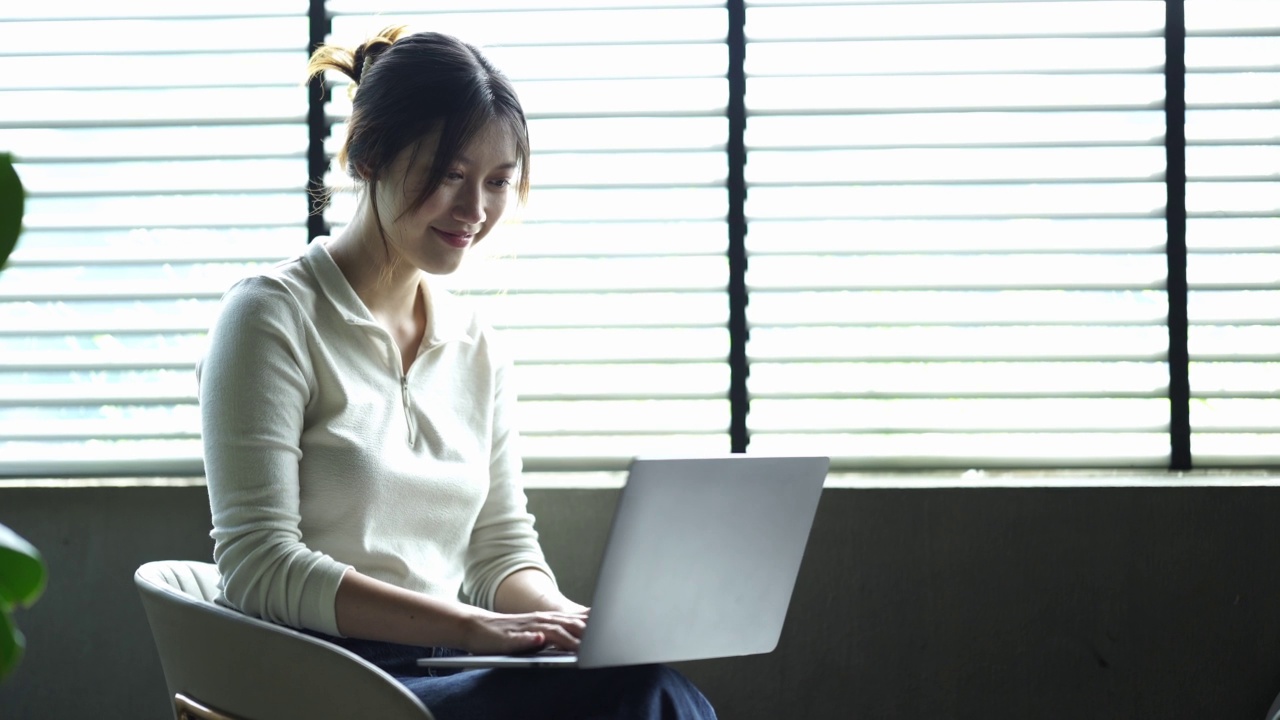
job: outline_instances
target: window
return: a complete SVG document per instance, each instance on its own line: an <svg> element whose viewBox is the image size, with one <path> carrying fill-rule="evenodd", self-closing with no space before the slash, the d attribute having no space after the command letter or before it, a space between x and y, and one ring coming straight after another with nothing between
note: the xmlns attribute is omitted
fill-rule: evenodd
<svg viewBox="0 0 1280 720"><path fill-rule="evenodd" d="M1163 1L802 5L753 1L747 6L747 153L752 447L760 450L826 452L851 465L962 466L1168 465L1169 423L1164 236Z"/></svg>
<svg viewBox="0 0 1280 720"><path fill-rule="evenodd" d="M449 32L480 45L515 82L531 119L534 189L529 205L480 247L489 255L450 278L511 341L517 353L527 465L535 469L617 469L636 453L815 452L832 455L838 468L1170 466L1183 442L1197 467L1280 464L1280 6L1265 0L1128 0L699 2L695 0L434 2L328 0L331 40L351 43L391 23ZM14 153L29 194L25 235L0 280L0 476L200 473L199 425L192 368L224 288L254 267L297 253L308 240L308 132L332 130L324 150L336 152L349 106L340 78L332 78L320 128L310 128L302 77L310 28L306 3L268 0L194 4L128 0L0 9L0 148ZM1185 254L1166 198L1183 183L1169 172L1167 120L1185 99ZM1182 68L1166 61L1166 18L1185 16L1185 95L1166 101L1165 82ZM340 191L322 219L336 233L356 198ZM1178 430L1178 381L1190 387L1186 430ZM1187 333L1187 362L1169 347L1180 326ZM1184 270L1189 293L1169 293Z"/></svg>
<svg viewBox="0 0 1280 720"><path fill-rule="evenodd" d="M1191 451L1197 464L1216 465L1280 464L1280 121L1280 4L1261 2L1187 2L1186 79L1187 262L1191 411Z"/></svg>
<svg viewBox="0 0 1280 720"><path fill-rule="evenodd" d="M202 5L141 0L110 3L6 4L0 15L0 146L14 153L28 196L23 236L0 280L0 474L13 475L200 473L201 462L193 366L223 290L255 264L274 261L304 248L306 219L306 96L298 84L305 67L306 6L278 0Z"/></svg>

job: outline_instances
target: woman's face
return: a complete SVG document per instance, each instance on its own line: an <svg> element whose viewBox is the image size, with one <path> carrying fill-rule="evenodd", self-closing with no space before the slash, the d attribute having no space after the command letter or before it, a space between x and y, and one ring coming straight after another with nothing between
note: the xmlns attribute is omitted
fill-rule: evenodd
<svg viewBox="0 0 1280 720"><path fill-rule="evenodd" d="M405 147L378 186L378 211L386 229L387 240L400 258L420 270L434 274L448 274L457 269L467 249L481 241L504 215L517 175L517 146L506 126L491 121L462 150L438 187L420 206L413 207L423 188L433 162L438 141L438 131L423 138L415 156L413 146Z"/></svg>

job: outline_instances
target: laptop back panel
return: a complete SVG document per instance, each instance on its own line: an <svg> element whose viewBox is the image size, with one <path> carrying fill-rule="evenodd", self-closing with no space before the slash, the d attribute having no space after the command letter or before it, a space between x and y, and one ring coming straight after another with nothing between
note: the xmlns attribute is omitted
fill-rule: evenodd
<svg viewBox="0 0 1280 720"><path fill-rule="evenodd" d="M677 459L638 459L633 462L604 553L592 603L592 615L579 652L579 667L603 667L768 653L777 645L828 467L828 458L767 458L737 455L717 458Z"/></svg>

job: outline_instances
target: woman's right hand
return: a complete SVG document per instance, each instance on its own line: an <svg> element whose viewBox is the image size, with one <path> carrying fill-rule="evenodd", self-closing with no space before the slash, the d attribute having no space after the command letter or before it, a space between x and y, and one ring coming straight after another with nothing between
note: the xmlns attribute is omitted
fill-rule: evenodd
<svg viewBox="0 0 1280 720"><path fill-rule="evenodd" d="M539 611L524 613L498 613L453 600L434 598L377 580L351 569L344 574L335 601L335 612L339 634L349 637L429 647L446 646L477 654L509 654L535 651L546 646L575 651L586 625L587 614L571 607L553 611Z"/></svg>
<svg viewBox="0 0 1280 720"><path fill-rule="evenodd" d="M515 614L505 614L480 610L469 618L465 626L462 649L476 655L507 654L536 651L547 646L576 652L588 618L585 613L539 612Z"/></svg>

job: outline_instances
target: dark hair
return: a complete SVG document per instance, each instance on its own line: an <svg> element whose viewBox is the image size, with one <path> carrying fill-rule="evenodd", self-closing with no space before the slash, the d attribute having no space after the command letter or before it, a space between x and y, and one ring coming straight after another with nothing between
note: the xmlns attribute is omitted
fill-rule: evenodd
<svg viewBox="0 0 1280 720"><path fill-rule="evenodd" d="M353 107L344 144L336 158L352 178L367 183L370 204L384 240L385 232L377 212L375 188L402 150L412 145L416 156L418 142L428 133L439 130L439 142L421 194L406 211L423 204L438 187L467 144L492 120L507 125L517 147L517 197L522 203L528 195L530 150L525 113L509 80L473 46L448 35L428 31L406 35L404 26L390 26L352 50L323 44L312 54L308 67L308 79L331 69L350 77Z"/></svg>

